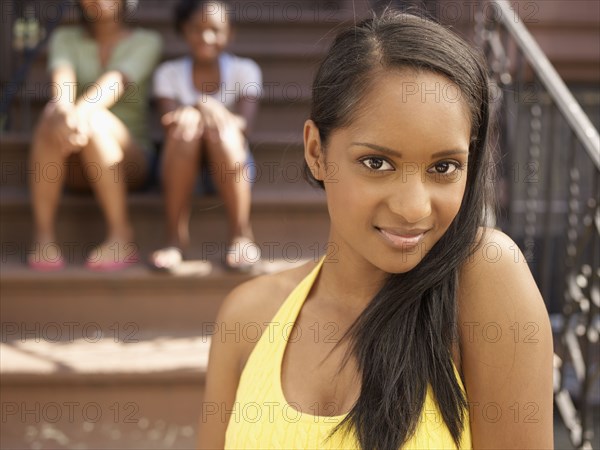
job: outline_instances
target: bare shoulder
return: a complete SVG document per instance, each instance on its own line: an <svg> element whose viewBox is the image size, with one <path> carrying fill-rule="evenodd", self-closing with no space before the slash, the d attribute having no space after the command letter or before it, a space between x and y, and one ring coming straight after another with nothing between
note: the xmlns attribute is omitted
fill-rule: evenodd
<svg viewBox="0 0 600 450"><path fill-rule="evenodd" d="M476 406L471 410L472 448L552 448L553 400L552 372L553 354L552 333L547 309L523 254L511 238L496 229L482 229L480 245L461 270L459 281L458 306L458 326L462 368L469 403Z"/></svg>
<svg viewBox="0 0 600 450"><path fill-rule="evenodd" d="M209 405L215 409L214 414L207 414L202 418L199 428L198 449L224 448L226 431L229 418L224 414L218 414L220 407L224 411L232 411L241 373L249 355L256 344L257 340L243 339L245 326L252 322L254 334L256 325L262 328L261 333L298 282L307 275L315 263L311 261L301 266L274 274L259 276L243 283L232 290L223 301L217 315L214 334L212 335L206 376L204 405Z"/></svg>
<svg viewBox="0 0 600 450"><path fill-rule="evenodd" d="M489 330L502 322L507 328L497 332L516 334L525 332L529 329L544 330L544 334L550 330L549 316L543 299L529 268L527 260L515 242L503 232L489 228L480 231L481 239L472 256L462 268L460 273L458 302L459 310L459 320L463 323L479 323L483 327L486 323Z"/></svg>
<svg viewBox="0 0 600 450"><path fill-rule="evenodd" d="M460 285L459 306L461 313L472 319L481 318L492 318L497 315L508 317L515 321L519 319L531 318L536 319L547 318L547 313L544 302L529 268L527 260L515 242L503 232L490 228L481 228L480 233L480 240L472 255L462 268L460 274Z"/></svg>
<svg viewBox="0 0 600 450"><path fill-rule="evenodd" d="M217 327L224 326L233 330L243 330L249 323L254 327L258 326L263 333L266 325L275 315L287 297L297 285L310 271L316 263L312 260L302 265L275 273L261 275L242 283L234 288L226 297L221 304L217 317ZM240 360L242 367L257 340L247 341L236 339ZM230 337L234 338L237 333L232 333Z"/></svg>

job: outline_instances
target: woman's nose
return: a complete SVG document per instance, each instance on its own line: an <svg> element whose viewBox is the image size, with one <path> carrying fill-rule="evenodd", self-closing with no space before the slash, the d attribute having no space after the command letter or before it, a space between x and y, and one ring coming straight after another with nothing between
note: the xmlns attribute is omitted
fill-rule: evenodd
<svg viewBox="0 0 600 450"><path fill-rule="evenodd" d="M421 221L429 217L432 213L430 193L428 189L426 178L422 176L421 171L412 167L406 167L401 176L391 187L392 191L389 197L389 207L392 213L400 217L408 224L417 224Z"/></svg>

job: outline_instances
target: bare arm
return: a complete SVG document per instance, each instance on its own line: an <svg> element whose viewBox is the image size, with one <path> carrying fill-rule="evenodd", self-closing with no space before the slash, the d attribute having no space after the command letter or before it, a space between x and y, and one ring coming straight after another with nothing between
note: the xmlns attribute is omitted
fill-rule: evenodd
<svg viewBox="0 0 600 450"><path fill-rule="evenodd" d="M244 305L249 298L251 291L248 287L251 281L236 287L224 300L219 310L216 321L216 330L211 339L211 343L202 412L200 419L198 441L198 449L223 449L225 444L225 435L229 419L227 412L233 409L237 389L241 373L240 365L241 355L240 336L236 336L235 333L221 333L220 330L233 330L243 328L236 325L246 316Z"/></svg>
<svg viewBox="0 0 600 450"><path fill-rule="evenodd" d="M101 108L107 109L114 105L123 94L126 89L127 78L119 71L113 70L104 73L93 84L88 87L76 101L77 108L88 113Z"/></svg>
<svg viewBox="0 0 600 450"><path fill-rule="evenodd" d="M228 127L233 127L239 130L243 133L249 125L244 117L228 110L223 103L209 96L205 96L197 102L196 107L199 110L205 124L208 129L217 133L214 137L218 137L220 133L225 133Z"/></svg>
<svg viewBox="0 0 600 450"><path fill-rule="evenodd" d="M51 96L50 103L53 103L57 105L64 105L66 106L75 104L76 96L76 77L74 69L71 66L63 65L52 71L52 77Z"/></svg>
<svg viewBox="0 0 600 450"><path fill-rule="evenodd" d="M196 107L182 105L176 100L160 96L157 100L157 105L161 119L161 123L167 135L189 142L200 137L204 129L204 123L202 119L200 111Z"/></svg>
<svg viewBox="0 0 600 450"><path fill-rule="evenodd" d="M553 448L553 385L552 380L553 346L551 328L545 305L523 255L511 239L500 232L490 231L483 245L462 271L459 298L459 325L463 368L470 411L473 449L549 449Z"/></svg>
<svg viewBox="0 0 600 450"><path fill-rule="evenodd" d="M68 65L61 65L52 71L51 96L50 100L46 106L43 113L60 142L64 154L69 154L87 143L87 137L80 133L80 126L75 107L76 97L76 75L74 69Z"/></svg>

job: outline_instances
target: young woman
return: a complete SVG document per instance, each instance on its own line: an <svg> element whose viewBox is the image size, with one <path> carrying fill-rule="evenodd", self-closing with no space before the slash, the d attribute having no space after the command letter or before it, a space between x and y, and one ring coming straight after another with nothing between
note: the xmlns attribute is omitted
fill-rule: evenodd
<svg viewBox="0 0 600 450"><path fill-rule="evenodd" d="M327 255L302 267L252 279L233 290L221 306L211 345L205 395L199 433L199 448L439 449L446 448L553 448L552 335L546 308L521 252L505 234L485 227L489 173L489 106L486 70L481 58L462 40L441 26L422 18L388 11L381 16L363 21L338 35L314 78L311 116L303 128L308 179L325 190L331 221Z"/></svg>
<svg viewBox="0 0 600 450"><path fill-rule="evenodd" d="M127 216L126 203L126 188L140 188L145 182L151 157L151 148L146 129L147 95L150 77L161 53L162 43L158 33L138 28L132 30L123 20L127 8L135 6L130 0L80 0L79 5L82 13L83 25L65 26L56 30L51 39L49 53L49 67L53 83L53 98L45 108L34 135L30 159L31 176L30 181L35 225L34 248L27 259L30 267L40 270L54 270L62 268L66 264L56 243L55 216L59 198L64 184L75 190L87 190L91 187L95 193L106 218L108 231L106 239L87 257L86 266L94 270L116 270L137 262L137 254L133 240L133 231ZM44 176L47 166L62 166L57 177Z"/></svg>
<svg viewBox="0 0 600 450"><path fill-rule="evenodd" d="M249 270L260 258L260 249L254 242L250 219L251 188L253 161L246 138L257 110L259 95L262 89L262 78L260 69L254 61L236 56L225 51L231 35L229 12L225 4L219 1L181 0L175 10L175 27L186 41L190 54L176 60L165 62L157 69L154 79L154 93L166 132L162 164L162 182L165 199L167 226L167 246L156 251L151 255L150 264L157 269L172 269L181 262L190 240L189 227L191 197L202 164L204 171L204 187L206 191L218 190L226 208L229 225L229 235L227 249L223 256L227 268L238 270Z"/></svg>

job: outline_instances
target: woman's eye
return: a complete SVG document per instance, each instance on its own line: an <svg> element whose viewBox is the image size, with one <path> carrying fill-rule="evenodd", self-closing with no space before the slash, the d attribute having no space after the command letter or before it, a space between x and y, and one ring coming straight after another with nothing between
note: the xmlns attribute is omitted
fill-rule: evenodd
<svg viewBox="0 0 600 450"><path fill-rule="evenodd" d="M442 174L447 175L451 174L462 167L459 164L455 162L446 161L444 162L436 163L433 167L433 173L438 174Z"/></svg>
<svg viewBox="0 0 600 450"><path fill-rule="evenodd" d="M393 171L393 168L388 162L381 158L373 157L369 157L362 160L361 159L361 163L365 165L368 168L375 171L384 171L392 169Z"/></svg>

